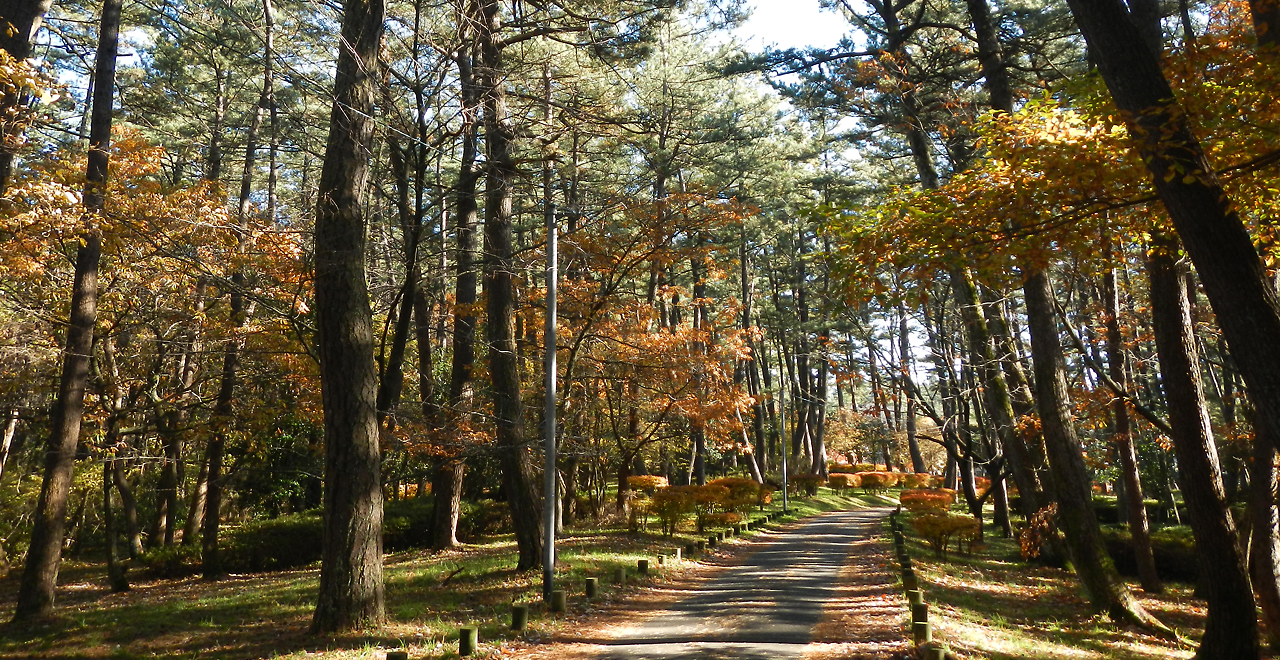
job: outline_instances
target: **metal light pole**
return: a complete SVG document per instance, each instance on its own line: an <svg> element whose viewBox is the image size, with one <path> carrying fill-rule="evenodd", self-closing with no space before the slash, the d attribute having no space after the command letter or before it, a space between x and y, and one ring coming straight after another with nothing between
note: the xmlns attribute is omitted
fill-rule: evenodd
<svg viewBox="0 0 1280 660"><path fill-rule="evenodd" d="M557 331L556 306L557 271L557 229L553 204L548 200L545 206L545 216L547 235L545 354L544 447L545 460L544 471L544 524L543 591L544 599L549 601L554 588L555 542L557 490L556 445L556 405L557 371L556 336Z"/></svg>

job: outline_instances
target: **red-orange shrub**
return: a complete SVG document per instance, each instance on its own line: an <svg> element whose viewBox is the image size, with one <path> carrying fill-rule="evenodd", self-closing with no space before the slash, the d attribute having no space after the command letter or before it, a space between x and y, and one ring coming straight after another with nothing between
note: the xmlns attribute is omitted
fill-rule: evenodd
<svg viewBox="0 0 1280 660"><path fill-rule="evenodd" d="M635 475L627 478L627 482L631 489L642 491L651 496L654 495L657 490L668 486L668 482L666 478L658 475Z"/></svg>
<svg viewBox="0 0 1280 660"><path fill-rule="evenodd" d="M944 558L949 544L953 538L971 536L977 532L977 522L971 518L948 513L932 513L912 515L911 523L916 532L927 541L939 556Z"/></svg>
<svg viewBox="0 0 1280 660"><path fill-rule="evenodd" d="M901 476L901 485L905 488L927 488L931 486L932 476L926 473L918 473L912 474L908 473Z"/></svg>
<svg viewBox="0 0 1280 660"><path fill-rule="evenodd" d="M913 513L943 512L948 510L955 500L955 492L947 489L919 489L917 490L903 490L899 496L899 500L902 506Z"/></svg>

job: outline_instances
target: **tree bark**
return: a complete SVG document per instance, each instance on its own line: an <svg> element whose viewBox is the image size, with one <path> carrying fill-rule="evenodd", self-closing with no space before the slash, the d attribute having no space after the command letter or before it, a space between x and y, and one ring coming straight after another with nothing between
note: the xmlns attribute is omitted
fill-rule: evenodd
<svg viewBox="0 0 1280 660"><path fill-rule="evenodd" d="M1074 428L1064 371L1064 360L1053 307L1050 279L1045 271L1032 271L1025 274L1024 291L1028 321L1032 342L1032 354L1037 394L1036 398L1058 505L1058 517L1078 575L1094 608L1105 613L1117 622L1131 623L1168 634L1168 629L1148 613L1134 598L1119 576L1106 550L1092 503L1091 482Z"/></svg>
<svg viewBox="0 0 1280 660"><path fill-rule="evenodd" d="M498 455L503 475L503 484L513 520L519 552L518 571L542 567L542 506L533 475L531 450L524 437L520 374L515 336L515 270L512 237L513 189L517 173L512 151L515 134L508 115L502 54L500 3L496 0L480 0L480 39L485 132L488 161L484 238L485 260L484 281L487 298L486 338L489 346L489 360Z"/></svg>
<svg viewBox="0 0 1280 660"><path fill-rule="evenodd" d="M373 128L375 86L385 15L384 0L345 0L328 139L317 196L315 271L317 326L325 428L324 534L318 598L311 629L316 634L380 627L385 618L382 560L382 497L376 399L378 377L373 355L374 342L364 263L365 223L359 210L368 171Z"/></svg>
<svg viewBox="0 0 1280 660"><path fill-rule="evenodd" d="M1250 479L1251 487L1249 508L1253 529L1250 538L1249 559L1253 589L1258 598L1269 646L1273 652L1280 650L1280 545L1280 518L1277 514L1277 481L1275 469L1276 435L1265 427L1259 427L1253 444Z"/></svg>
<svg viewBox="0 0 1280 660"><path fill-rule="evenodd" d="M477 185L480 174L476 165L479 122L480 94L473 68L472 34L464 28L455 60L458 67L461 88L462 148L455 194L456 220L455 295L453 345L448 403L439 424L441 428L450 428L470 412L473 397L472 386L475 357L475 340L476 318L473 308L477 300L476 228L478 221ZM433 548L442 549L458 546L456 532L464 467L460 448L452 448L450 457L440 459L433 475ZM441 485L451 490L445 493L438 490Z"/></svg>
<svg viewBox="0 0 1280 660"><path fill-rule="evenodd" d="M104 532L107 558L108 576L109 583L113 592L117 593L129 590L129 586L118 554L117 535L114 512L112 505L112 484L115 464L117 459L110 459L104 458L102 474L102 512L104 523Z"/></svg>
<svg viewBox="0 0 1280 660"><path fill-rule="evenodd" d="M1194 538L1201 579L1208 606L1206 629L1196 656L1199 660L1257 658L1259 653L1256 611L1245 563L1236 542L1236 530L1227 507L1215 445L1198 369L1199 363L1187 295L1177 260L1178 242L1168 235L1154 234L1147 264L1151 283L1150 298L1163 388L1166 399L1181 488Z"/></svg>
<svg viewBox="0 0 1280 660"><path fill-rule="evenodd" d="M1273 51L1280 47L1280 0L1250 0L1249 3L1257 41L1259 46Z"/></svg>
<svg viewBox="0 0 1280 660"><path fill-rule="evenodd" d="M194 486L188 511L188 515L184 526L182 540L182 545L193 545L197 538L202 527L207 498L208 476L208 460L202 460L200 469Z"/></svg>
<svg viewBox="0 0 1280 660"><path fill-rule="evenodd" d="M95 223L103 211L106 190L118 37L122 0L104 0L100 25L96 64L97 86L94 91L86 181L84 192L85 222L76 258L69 319L58 393L51 419L42 486L14 614L14 622L47 617L52 611L64 537L67 498L73 475L76 448L79 438L97 314L98 288L98 269L101 251L101 235Z"/></svg>

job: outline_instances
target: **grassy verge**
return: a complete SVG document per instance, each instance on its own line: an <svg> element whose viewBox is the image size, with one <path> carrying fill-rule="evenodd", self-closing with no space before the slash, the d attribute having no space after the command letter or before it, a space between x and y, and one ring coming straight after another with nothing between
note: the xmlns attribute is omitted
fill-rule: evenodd
<svg viewBox="0 0 1280 660"><path fill-rule="evenodd" d="M1017 539L1004 539L988 531L986 547L969 554L950 552L944 560L915 535L909 522L905 524L907 546L927 602L935 637L965 658L1016 659L1096 659L1149 660L1193 657L1192 650L1132 629L1121 628L1091 610L1075 575L1064 570L1026 563L1021 559ZM1204 601L1192 597L1192 585L1169 584L1164 595L1149 596L1132 583L1130 587L1148 610L1187 637L1196 639L1204 632Z"/></svg>
<svg viewBox="0 0 1280 660"><path fill-rule="evenodd" d="M589 616L596 606L581 599L584 577L599 577L603 601L619 598L679 567L656 567L656 557L704 536L686 532L668 538L646 531L632 534L618 527L571 527L558 541L557 581L571 593L570 613L551 617L541 609L540 572L515 572L515 543L509 535L447 553L416 550L387 554L385 564L388 625L375 633L319 638L307 635L317 584L318 567L232 576L216 583L193 577L177 579L135 579L132 591L115 595L108 591L102 564L65 562L60 582L57 618L48 625L26 628L0 627L0 658L176 658L233 660L265 657L327 660L381 658L385 649L408 649L412 658L456 658L456 632L459 625L480 625L481 657L500 655L505 644L521 635L507 630L509 606L513 601L533 604L529 630L521 637L537 639L550 633L567 620ZM790 510L799 517L835 510L897 504L893 495L836 494L824 488L817 497L791 500ZM11 618L18 572L0 582L0 620ZM626 585L613 585L614 569L625 568L632 574L640 558L649 558L653 571L648 578L631 577Z"/></svg>

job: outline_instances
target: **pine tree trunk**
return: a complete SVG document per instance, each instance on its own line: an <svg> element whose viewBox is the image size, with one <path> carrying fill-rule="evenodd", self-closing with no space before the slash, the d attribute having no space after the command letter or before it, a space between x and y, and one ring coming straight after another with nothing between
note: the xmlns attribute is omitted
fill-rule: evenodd
<svg viewBox="0 0 1280 660"><path fill-rule="evenodd" d="M51 417L43 480L14 614L14 622L47 617L52 611L64 537L68 494L73 476L76 449L79 439L97 314L98 288L98 269L101 251L101 235L96 226L97 218L102 212L107 180L109 139L111 131L121 0L105 0L102 9L96 65L98 85L94 92L84 203L86 228L82 234L76 258L66 342L57 398Z"/></svg>
<svg viewBox="0 0 1280 660"><path fill-rule="evenodd" d="M518 175L512 151L515 134L508 115L502 54L500 3L496 0L479 0L479 22L482 69L480 73L485 113L485 132L488 161L484 238L485 262L484 277L487 300L486 337L489 347L489 360L498 456L503 476L503 489L509 502L519 552L518 571L542 567L542 504L533 476L532 453L524 436L521 383L515 334L515 308L516 304L514 250L512 238L513 188Z"/></svg>
<svg viewBox="0 0 1280 660"><path fill-rule="evenodd" d="M1064 371L1064 361L1053 305L1050 279L1044 271L1027 272L1024 287L1028 323L1032 340L1032 353L1037 393L1036 398L1058 505L1058 520L1064 534L1077 573L1094 608L1105 613L1114 620L1168 633L1168 629L1148 613L1134 598L1119 576L1106 550L1092 503L1091 482L1074 428Z"/></svg>
<svg viewBox="0 0 1280 660"><path fill-rule="evenodd" d="M1253 530L1250 538L1249 559L1253 589L1258 598L1269 646L1273 653L1280 650L1280 541L1280 518L1277 511L1277 479L1275 469L1276 436L1264 427L1259 427L1253 444L1250 479L1251 487L1249 509L1252 519Z"/></svg>
<svg viewBox="0 0 1280 660"><path fill-rule="evenodd" d="M1208 611L1205 633L1196 656L1199 660L1257 658L1259 650L1255 605L1244 560L1236 543L1236 529L1227 508L1217 454L1198 370L1199 364L1188 299L1177 261L1178 242L1168 235L1154 234L1147 264L1151 283L1150 296L1161 375L1167 405L1181 488L1195 540L1201 582L1206 592Z"/></svg>
<svg viewBox="0 0 1280 660"><path fill-rule="evenodd" d="M376 402L377 372L373 356L374 341L364 263L365 225L360 208L367 177L373 132L375 81L386 9L383 0L345 0L328 139L317 195L315 241L315 278L318 343L325 427L324 534L318 598L311 629L316 634L380 627L385 618L382 560L382 528L383 506Z"/></svg>
<svg viewBox="0 0 1280 660"><path fill-rule="evenodd" d="M476 317L472 308L477 300L476 228L478 224L477 185L480 173L476 166L480 103L480 94L473 68L472 34L465 28L461 36L461 43L454 58L458 68L461 89L462 149L455 192L456 221L455 295L452 360L447 405L441 416L433 415L439 428L452 429L469 414L473 401L472 387L475 358ZM458 546L456 534L458 514L455 510L455 501L460 511L462 479L465 469L461 448L449 448L450 456L442 459L433 475L433 548L442 549ZM442 486L448 489L445 493L437 489Z"/></svg>
<svg viewBox="0 0 1280 660"><path fill-rule="evenodd" d="M432 476L431 486L433 497L432 524L432 548L438 550L453 548L460 545L456 535L461 506L461 495L465 465L462 461L446 458L440 458L436 460Z"/></svg>
<svg viewBox="0 0 1280 660"><path fill-rule="evenodd" d="M1128 408L1124 400L1117 397L1113 404L1114 431L1114 448L1121 465L1121 477L1124 490L1127 522L1142 588L1146 593L1162 593L1163 586L1156 570L1150 539L1148 522L1133 440ZM1104 301L1107 311L1106 323L1108 363L1111 378L1123 388L1128 388L1129 370L1119 322L1120 306L1115 270L1111 269L1104 277Z"/></svg>

